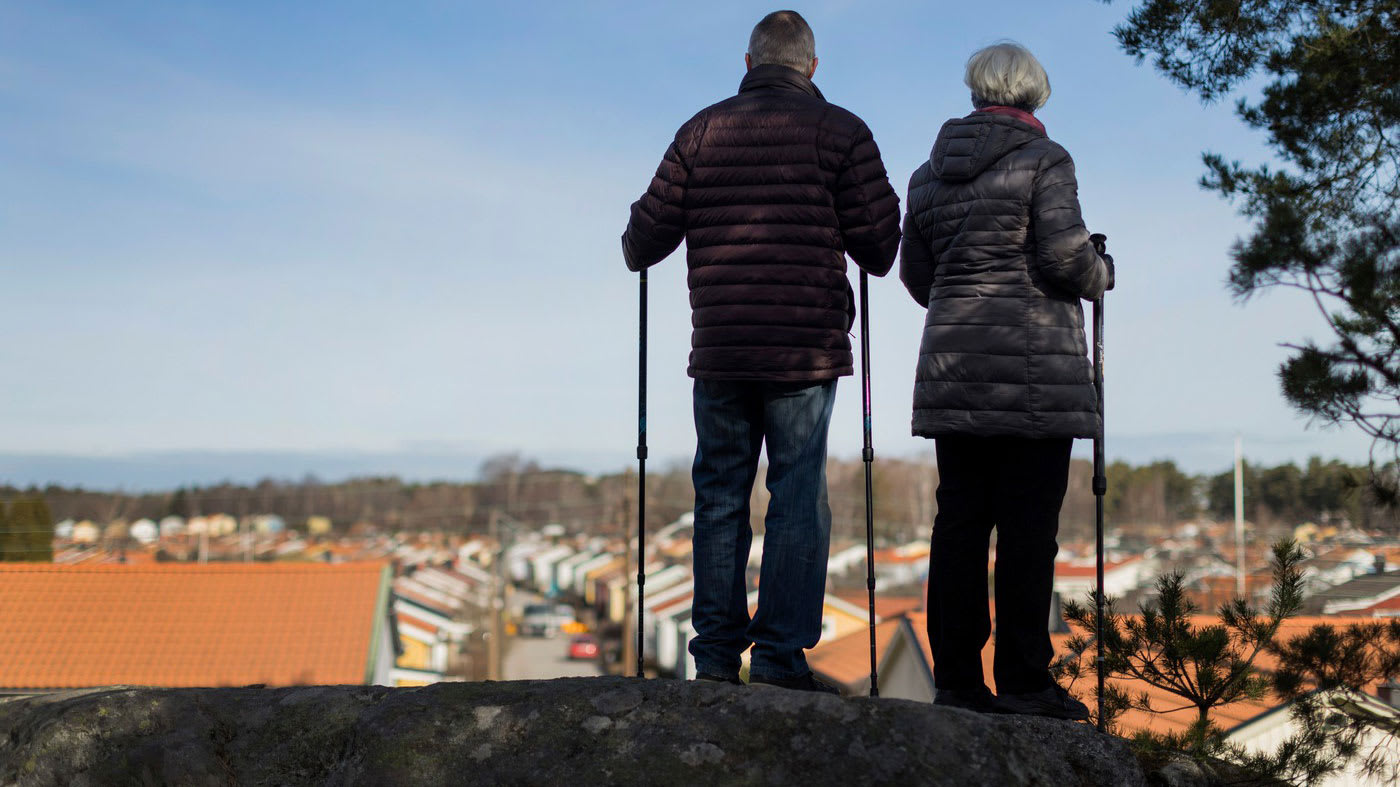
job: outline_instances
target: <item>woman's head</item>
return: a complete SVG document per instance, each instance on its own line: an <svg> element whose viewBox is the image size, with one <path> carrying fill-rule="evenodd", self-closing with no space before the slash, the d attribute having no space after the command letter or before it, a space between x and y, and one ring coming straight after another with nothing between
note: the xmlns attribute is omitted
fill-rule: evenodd
<svg viewBox="0 0 1400 787"><path fill-rule="evenodd" d="M994 105L1009 106L1031 112L1036 111L1047 102L1051 92L1049 81L1044 69L1036 58L1024 47L1013 42L1001 42L978 50L967 61L964 82L970 88L973 105L977 108Z"/></svg>

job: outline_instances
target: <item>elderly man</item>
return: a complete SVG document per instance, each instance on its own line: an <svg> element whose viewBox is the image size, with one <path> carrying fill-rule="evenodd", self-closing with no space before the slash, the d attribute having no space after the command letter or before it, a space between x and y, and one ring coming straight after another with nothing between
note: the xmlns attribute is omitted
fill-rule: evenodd
<svg viewBox="0 0 1400 787"><path fill-rule="evenodd" d="M780 10L763 18L752 31L738 94L702 110L679 129L646 193L633 206L622 244L627 267L636 272L660 261L687 240L693 330L689 369L698 442L693 469L695 492L693 655L699 678L738 684L742 653L752 645L750 682L811 691L836 691L813 678L803 653L820 639L830 525L825 476L827 436L837 379L854 370L849 334L856 308L846 273L845 254L876 277L891 269L900 238L898 202L868 127L855 115L826 101L811 79L817 65L812 30L798 13ZM750 619L745 572L752 538L749 503L762 445L767 445L769 503L757 613Z"/></svg>

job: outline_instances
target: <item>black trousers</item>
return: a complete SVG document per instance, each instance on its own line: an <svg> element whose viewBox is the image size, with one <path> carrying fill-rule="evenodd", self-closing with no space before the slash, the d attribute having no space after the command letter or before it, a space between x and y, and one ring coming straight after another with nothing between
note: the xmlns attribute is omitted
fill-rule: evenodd
<svg viewBox="0 0 1400 787"><path fill-rule="evenodd" d="M927 619L936 688L963 690L985 685L980 654L992 630L986 598L988 553L991 530L996 527L998 536L995 569L997 630L993 672L998 693L1020 694L1043 690L1052 682L1047 668L1054 654L1048 630L1059 514L1067 486L1072 439L1032 439L1001 437L948 436L935 439L940 482L937 492L938 509L932 535Z"/></svg>

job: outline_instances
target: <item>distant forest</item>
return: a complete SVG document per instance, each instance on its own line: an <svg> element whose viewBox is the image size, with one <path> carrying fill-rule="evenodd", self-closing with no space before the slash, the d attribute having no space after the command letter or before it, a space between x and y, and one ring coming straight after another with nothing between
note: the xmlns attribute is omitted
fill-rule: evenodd
<svg viewBox="0 0 1400 787"><path fill-rule="evenodd" d="M549 469L516 454L487 459L476 482L410 483L390 476L324 483L310 477L297 481L265 480L253 485L224 484L137 495L59 487L23 490L0 486L0 502L40 493L55 519L127 520L220 513L233 515L278 514L296 529L311 515L329 516L337 531L371 527L381 530L436 530L465 533L486 531L494 512L533 528L556 522L575 532L615 534L634 529L636 481L633 471L593 477L565 469ZM1367 499L1366 468L1313 458L1305 466L1245 467L1246 517L1265 528L1291 527L1304 522L1337 523L1344 519L1363 529L1397 530L1396 512ZM1201 516L1227 520L1233 516L1233 474L1188 475L1167 460L1144 465L1110 464L1106 511L1110 525L1155 527ZM882 458L875 461L876 531L884 542L899 542L926 536L936 511L937 469L929 462ZM834 537L864 538L863 464L833 459L827 467ZM664 526L692 508L693 496L688 467L677 465L648 472L648 529ZM1061 516L1061 535L1071 539L1092 535L1094 503L1088 462L1076 459L1071 466L1070 487ZM766 504L761 475L752 502L754 525L760 528Z"/></svg>

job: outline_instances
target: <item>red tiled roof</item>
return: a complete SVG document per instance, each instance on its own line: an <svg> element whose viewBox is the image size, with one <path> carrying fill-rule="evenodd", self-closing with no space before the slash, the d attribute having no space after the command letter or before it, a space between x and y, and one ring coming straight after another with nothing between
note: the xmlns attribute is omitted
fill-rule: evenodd
<svg viewBox="0 0 1400 787"><path fill-rule="evenodd" d="M669 611L674 611L674 609L690 605L694 596L694 592L690 591L667 600L660 605L652 609L651 613L657 615L665 615Z"/></svg>
<svg viewBox="0 0 1400 787"><path fill-rule="evenodd" d="M83 565L0 563L0 686L19 689L75 688L119 684L170 686L357 684L365 682L382 603L387 603L388 568L382 562L358 563Z"/></svg>
<svg viewBox="0 0 1400 787"><path fill-rule="evenodd" d="M439 629L438 625L421 619L410 614L402 612L396 612L396 618L400 624L413 626L426 631L436 633Z"/></svg>
<svg viewBox="0 0 1400 787"><path fill-rule="evenodd" d="M1400 596L1396 596L1381 601L1364 608L1342 612L1335 615L1356 616L1390 617L1400 610Z"/></svg>
<svg viewBox="0 0 1400 787"><path fill-rule="evenodd" d="M460 604L454 604L448 603L436 597L400 585L396 585L393 590L395 596L405 599L448 618L452 618Z"/></svg>
<svg viewBox="0 0 1400 787"><path fill-rule="evenodd" d="M1097 565L1091 562L1086 564L1057 561L1054 567L1054 576L1059 577L1095 577L1097 573ZM1105 561L1104 572L1110 572L1127 565L1138 562L1143 558L1137 556L1118 561Z"/></svg>

